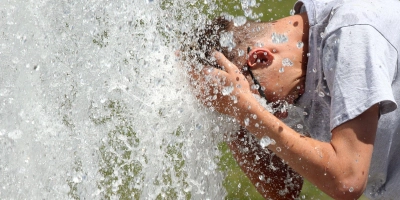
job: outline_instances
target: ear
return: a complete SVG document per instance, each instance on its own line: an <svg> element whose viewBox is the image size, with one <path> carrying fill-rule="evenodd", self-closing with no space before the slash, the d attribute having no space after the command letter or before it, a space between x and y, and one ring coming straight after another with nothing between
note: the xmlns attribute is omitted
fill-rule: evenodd
<svg viewBox="0 0 400 200"><path fill-rule="evenodd" d="M269 64L273 62L274 56L268 49L264 48L255 48L257 49L253 49L248 55L248 58L247 63L249 67L253 67L257 65L258 64Z"/></svg>

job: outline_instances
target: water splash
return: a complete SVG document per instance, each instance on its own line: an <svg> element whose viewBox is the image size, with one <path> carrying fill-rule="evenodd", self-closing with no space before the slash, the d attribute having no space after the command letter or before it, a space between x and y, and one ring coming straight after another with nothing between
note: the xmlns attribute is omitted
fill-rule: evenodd
<svg viewBox="0 0 400 200"><path fill-rule="evenodd" d="M0 10L1 23L0 58L3 64L0 82L0 144L0 198L29 199L33 198L50 199L82 198L91 199L122 199L126 198L141 199L207 199L221 199L225 193L221 183L221 173L217 169L219 152L215 147L229 126L225 125L229 118L213 115L198 105L192 94L174 53L180 42L179 35L205 23L206 18L195 1L118 1L54 1L4 2ZM207 7L211 13L215 6L208 2Z"/></svg>

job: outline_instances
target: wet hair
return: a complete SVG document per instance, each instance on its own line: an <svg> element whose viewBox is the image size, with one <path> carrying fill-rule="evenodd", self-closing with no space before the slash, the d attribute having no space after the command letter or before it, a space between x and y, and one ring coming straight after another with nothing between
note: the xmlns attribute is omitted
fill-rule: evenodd
<svg viewBox="0 0 400 200"><path fill-rule="evenodd" d="M219 42L221 33L229 31L230 21L221 16L215 19L210 23L201 28L197 28L191 35L187 34L188 33L184 34L184 41L181 47L181 56L184 61L192 62L193 65L195 61L199 64L206 65L214 67L219 68L216 63L212 56L212 51L219 51L226 55L227 49L222 47Z"/></svg>
<svg viewBox="0 0 400 200"><path fill-rule="evenodd" d="M259 27L260 23L252 21L248 21L243 25L239 26L235 26L231 17L227 16L220 16L208 23L203 27L195 29L191 35L185 34L184 42L181 47L181 56L184 61L188 61L192 64L197 64L206 65L218 68L220 68L216 63L214 58L212 56L213 51L218 51L222 53L231 61L237 59L238 57L247 55L247 48L254 44L250 44L250 40L260 36L264 31ZM243 53L239 53L240 50Z"/></svg>

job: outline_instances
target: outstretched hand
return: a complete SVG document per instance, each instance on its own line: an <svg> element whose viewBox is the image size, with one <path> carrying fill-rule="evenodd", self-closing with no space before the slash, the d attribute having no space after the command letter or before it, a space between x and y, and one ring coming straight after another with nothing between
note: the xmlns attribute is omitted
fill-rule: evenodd
<svg viewBox="0 0 400 200"><path fill-rule="evenodd" d="M239 68L232 63L220 52L213 52L218 65L223 69L218 69L210 67L204 67L204 69L199 72L193 70L190 74L191 78L192 78L191 83L197 89L197 98L202 101L203 104L223 114L226 114L235 117L239 117L243 111L247 109L255 99L252 94L249 82L241 72Z"/></svg>

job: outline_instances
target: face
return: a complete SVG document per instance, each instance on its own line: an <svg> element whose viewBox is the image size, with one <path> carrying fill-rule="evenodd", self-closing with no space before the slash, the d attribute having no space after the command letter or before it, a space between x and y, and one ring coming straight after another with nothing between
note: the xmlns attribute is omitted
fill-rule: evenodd
<svg viewBox="0 0 400 200"><path fill-rule="evenodd" d="M273 102L284 100L291 104L304 92L306 57L307 50L306 45L307 41L304 40L303 27L299 27L301 17L297 16L292 16L272 23L270 31L263 36L248 43L253 45L249 47L252 49L246 57L236 59L236 63L240 65L246 62L254 76L259 82L261 86L265 88L264 92L268 101ZM248 80L252 82L252 78L248 76ZM254 89L255 94L259 92Z"/></svg>

